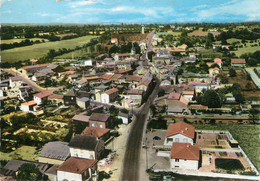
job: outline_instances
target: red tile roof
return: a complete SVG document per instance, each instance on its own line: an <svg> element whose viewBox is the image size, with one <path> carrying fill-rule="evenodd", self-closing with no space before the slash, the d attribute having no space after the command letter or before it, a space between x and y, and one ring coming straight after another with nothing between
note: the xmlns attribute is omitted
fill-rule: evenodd
<svg viewBox="0 0 260 181"><path fill-rule="evenodd" d="M179 123L171 124L169 125L167 131L166 137L172 136L178 134L182 134L188 137L193 139L195 134L195 127L191 125L184 122L177 122Z"/></svg>
<svg viewBox="0 0 260 181"><path fill-rule="evenodd" d="M175 100L179 100L181 95L181 94L176 92L172 92L172 94L171 92L168 98L168 99Z"/></svg>
<svg viewBox="0 0 260 181"><path fill-rule="evenodd" d="M200 149L197 147L190 144L184 143L173 143L171 150L171 158L174 159L178 159L195 160L199 160L200 158Z"/></svg>
<svg viewBox="0 0 260 181"><path fill-rule="evenodd" d="M43 91L39 93L34 95L35 97L42 98L47 97L53 94L51 91L45 90L47 91Z"/></svg>
<svg viewBox="0 0 260 181"><path fill-rule="evenodd" d="M89 122L90 116L82 115L84 114L78 114L80 115L76 115L71 119L73 120L85 122Z"/></svg>
<svg viewBox="0 0 260 181"><path fill-rule="evenodd" d="M222 63L222 60L219 58L215 58L214 61L214 63Z"/></svg>
<svg viewBox="0 0 260 181"><path fill-rule="evenodd" d="M246 64L246 63L245 59L231 59L231 64Z"/></svg>
<svg viewBox="0 0 260 181"><path fill-rule="evenodd" d="M34 101L31 101L23 103L20 105L32 106L30 105L34 105L38 104Z"/></svg>
<svg viewBox="0 0 260 181"><path fill-rule="evenodd" d="M32 59L29 61L36 63L34 62L38 62L38 60L36 59Z"/></svg>
<svg viewBox="0 0 260 181"><path fill-rule="evenodd" d="M85 159L81 158L71 157L69 159L65 161L62 165L58 167L58 171L62 171L74 173L79 174L81 174L89 168L91 168L99 161L95 160Z"/></svg>
<svg viewBox="0 0 260 181"><path fill-rule="evenodd" d="M105 92L105 93L109 95L115 93L119 91L117 88L112 88L114 89L111 89Z"/></svg>
<svg viewBox="0 0 260 181"><path fill-rule="evenodd" d="M151 81L147 80L146 81L142 81L142 82L138 84L139 85L137 86L142 85L148 86L149 85Z"/></svg>
<svg viewBox="0 0 260 181"><path fill-rule="evenodd" d="M143 90L135 89L130 89L132 90L128 90L127 93L127 94L134 95L142 95L144 91Z"/></svg>
<svg viewBox="0 0 260 181"><path fill-rule="evenodd" d="M18 76L14 77L10 77L10 80L13 81L22 81L23 79L23 77L21 76Z"/></svg>
<svg viewBox="0 0 260 181"><path fill-rule="evenodd" d="M82 135L93 137L99 138L101 137L110 131L110 129L106 129L106 128L104 129L100 128L86 127L81 134Z"/></svg>
<svg viewBox="0 0 260 181"><path fill-rule="evenodd" d="M63 95L53 94L47 97L50 99L63 99Z"/></svg>
<svg viewBox="0 0 260 181"><path fill-rule="evenodd" d="M23 67L21 68L25 70L37 68L46 67L49 65L47 64L38 64L40 65L36 65Z"/></svg>

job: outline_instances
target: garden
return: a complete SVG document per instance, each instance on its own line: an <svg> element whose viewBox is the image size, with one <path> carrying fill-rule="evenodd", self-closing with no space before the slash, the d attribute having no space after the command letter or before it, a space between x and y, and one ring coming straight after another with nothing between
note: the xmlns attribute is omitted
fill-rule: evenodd
<svg viewBox="0 0 260 181"><path fill-rule="evenodd" d="M233 159L229 159L217 158L216 160L215 158L215 163L216 169L221 169L229 171L240 170L244 170L244 168L240 161L241 160Z"/></svg>

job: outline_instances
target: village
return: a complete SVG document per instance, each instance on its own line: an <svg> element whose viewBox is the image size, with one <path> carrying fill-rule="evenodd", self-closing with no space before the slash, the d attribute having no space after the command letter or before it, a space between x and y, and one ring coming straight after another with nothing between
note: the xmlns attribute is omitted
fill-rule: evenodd
<svg viewBox="0 0 260 181"><path fill-rule="evenodd" d="M54 181L73 180L146 180L170 180L180 175L189 176L193 179L206 178L219 178L245 180L259 180L259 108L260 103L259 52L245 56L239 56L231 52L243 42L229 44L227 39L221 39L226 30L211 29L205 30L196 27L166 26L160 25L158 29L147 32L144 25L137 34L113 34L100 44L104 50L94 57L82 58L55 58L50 62L43 63L34 57L19 67L11 67L1 68L0 98L1 108L1 180L14 180L23 174L28 174L28 169L34 171L37 176L36 180L50 180ZM191 44L190 40L202 40ZM257 63L249 63L254 57ZM256 39L256 44L260 44L260 39ZM237 29L246 27L236 26Z"/></svg>

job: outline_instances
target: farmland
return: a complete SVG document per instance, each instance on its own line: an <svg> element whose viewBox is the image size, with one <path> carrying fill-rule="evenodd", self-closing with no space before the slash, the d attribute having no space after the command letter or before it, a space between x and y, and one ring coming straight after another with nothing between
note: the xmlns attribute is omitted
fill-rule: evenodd
<svg viewBox="0 0 260 181"><path fill-rule="evenodd" d="M16 48L2 51L2 62L14 62L22 60L22 61L25 60L33 58L39 58L45 56L51 48L52 49L57 50L61 48L73 49L77 46L82 46L87 43L93 38L98 37L96 36L85 36L77 38L68 40L67 40L52 42L48 42L39 44L35 44L30 46Z"/></svg>
<svg viewBox="0 0 260 181"><path fill-rule="evenodd" d="M207 124L192 124L194 125L196 129L209 130L225 130L229 131L232 135L239 143L239 144L253 163L256 167L259 171L260 169L260 156L259 158L260 152L260 141L259 137L260 131L260 125L253 125L233 124L217 124L213 125Z"/></svg>
<svg viewBox="0 0 260 181"><path fill-rule="evenodd" d="M15 42L19 43L24 40L27 40L24 38L20 39L15 39L1 40L1 44L8 44L15 43ZM28 40L32 41L36 41L37 40L41 41L44 40L46 42L50 41L48 39L38 38L31 38Z"/></svg>
<svg viewBox="0 0 260 181"><path fill-rule="evenodd" d="M70 58L74 57L72 58L88 57L90 56L90 52L89 48L81 48L83 49L76 50L72 52L66 53L62 55L55 57L56 58Z"/></svg>

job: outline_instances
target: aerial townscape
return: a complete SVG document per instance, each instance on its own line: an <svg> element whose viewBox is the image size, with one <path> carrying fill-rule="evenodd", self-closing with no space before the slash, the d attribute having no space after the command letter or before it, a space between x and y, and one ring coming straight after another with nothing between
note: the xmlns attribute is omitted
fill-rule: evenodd
<svg viewBox="0 0 260 181"><path fill-rule="evenodd" d="M0 93L1 111L0 180L6 181L23 180L76 181L156 181L209 180L217 181L242 180L260 180L260 23L260 13L254 10L254 5L260 9L260 1L241 3L246 7L251 7L256 19L248 21L237 19L235 0L220 5L223 12L226 7L236 15L226 17L227 21L219 19L197 22L193 19L178 21L165 21L158 19L170 12L157 6L158 11L166 11L158 13L154 7L147 6L150 10L141 21L130 23L124 16L138 19L133 13L148 12L142 8L119 6L110 11L108 6L105 18L112 20L105 23L100 21L100 14L105 1L98 0L54 1L55 7L69 5L73 8L92 7L93 17L90 12L83 14L80 8L78 14L93 20L77 21L75 14L69 17L64 9L64 17L58 17L60 23L49 21L51 16L57 16L52 10L52 4L44 6L35 2L22 0L15 5L14 0L4 1L1 8L5 8L2 16L4 20L1 26L1 72ZM32 3L31 15L24 14L22 2ZM117 18L118 22L114 22L113 15L121 11L132 12ZM40 9L49 10L52 14L37 13L36 7ZM35 23L34 19L47 17L46 22ZM199 7L192 5L193 9L203 8L203 4ZM217 12L207 16L219 16ZM218 9L205 6L213 11ZM169 3L169 8L176 5ZM145 1L140 3L146 6Z"/></svg>

